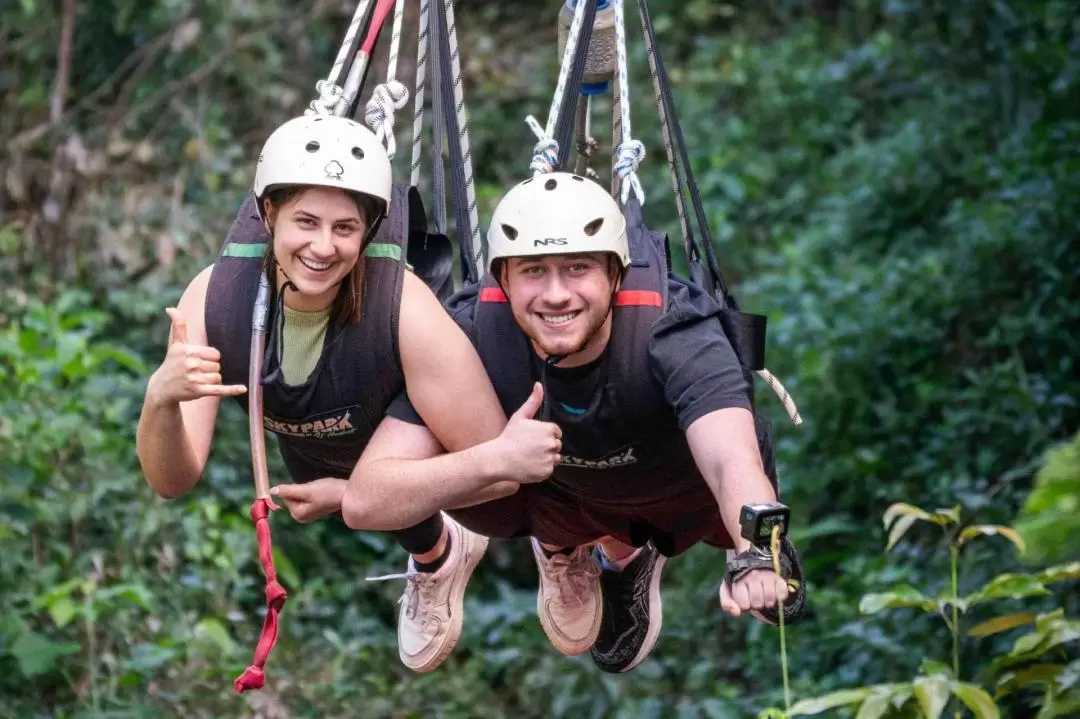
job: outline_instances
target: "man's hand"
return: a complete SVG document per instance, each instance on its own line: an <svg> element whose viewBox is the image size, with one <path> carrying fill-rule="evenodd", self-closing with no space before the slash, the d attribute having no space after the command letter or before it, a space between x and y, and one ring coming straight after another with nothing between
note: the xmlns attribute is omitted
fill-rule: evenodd
<svg viewBox="0 0 1080 719"><path fill-rule="evenodd" d="M757 610L772 608L779 602L784 602L789 598L790 590L786 581L768 569L756 569L748 573L730 586L727 580L722 581L719 595L721 609L735 617L749 611L760 620Z"/></svg>
<svg viewBox="0 0 1080 719"><path fill-rule="evenodd" d="M342 501L347 485L347 480L331 478L321 478L306 483L277 485L271 489L271 495L282 500L295 521L306 524L341 510Z"/></svg>
<svg viewBox="0 0 1080 719"><path fill-rule="evenodd" d="M556 464L561 461L562 431L558 424L532 419L544 402L542 385L536 382L532 392L519 409L512 415L500 436L495 441L507 479L523 483L542 482L550 477Z"/></svg>

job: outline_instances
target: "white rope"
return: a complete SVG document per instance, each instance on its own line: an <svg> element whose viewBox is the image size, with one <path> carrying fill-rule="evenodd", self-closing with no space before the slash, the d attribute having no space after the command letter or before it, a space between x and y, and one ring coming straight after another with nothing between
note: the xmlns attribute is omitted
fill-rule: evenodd
<svg viewBox="0 0 1080 719"><path fill-rule="evenodd" d="M641 204L645 202L644 192L636 172L645 155L645 147L641 141L631 138L630 105L628 89L628 63L627 59L623 0L613 0L614 22L614 29L616 41L617 75L620 97L619 107L620 111L621 141L616 150L616 158L615 171L622 181L621 190L621 199L624 205L628 200L631 189Z"/></svg>
<svg viewBox="0 0 1080 719"><path fill-rule="evenodd" d="M420 0L419 26L415 83L411 172L410 185L417 188L420 181L420 168L422 156L422 138L426 81L426 69L428 49L428 24L429 0Z"/></svg>
<svg viewBox="0 0 1080 719"><path fill-rule="evenodd" d="M444 0L451 65L453 76L453 99L455 104L459 134L458 140L464 168L466 201L471 233L473 256L477 277L483 277L485 264L476 203L476 195L467 120L462 83L462 78L455 19L452 0Z"/></svg>
<svg viewBox="0 0 1080 719"><path fill-rule="evenodd" d="M404 0L398 0L395 4L395 13L388 61L387 80L374 88L365 110L365 121L380 141L385 143L388 157L392 160L396 153L396 142L394 131L395 110L403 108L409 99L408 88L396 79L396 74L404 12Z"/></svg>
<svg viewBox="0 0 1080 719"><path fill-rule="evenodd" d="M572 66L574 55L581 31L587 0L578 0L568 33L555 91L549 110L546 127L542 129L533 115L526 116L526 123L538 139L534 149L530 167L535 175L551 172L558 166L558 143L553 137L561 107L562 99Z"/></svg>
<svg viewBox="0 0 1080 719"><path fill-rule="evenodd" d="M336 114L336 110L343 95L344 91L340 83L341 70L348 59L349 51L359 30L371 0L361 0L356 9L333 65L326 79L316 82L316 91L319 97L310 103L304 115L325 115Z"/></svg>

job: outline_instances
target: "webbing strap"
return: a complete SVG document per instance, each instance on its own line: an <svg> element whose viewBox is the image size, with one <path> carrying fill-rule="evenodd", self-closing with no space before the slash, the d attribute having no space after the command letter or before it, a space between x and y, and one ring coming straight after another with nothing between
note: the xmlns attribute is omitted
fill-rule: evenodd
<svg viewBox="0 0 1080 719"><path fill-rule="evenodd" d="M569 164L576 117L576 109L580 94L590 41L592 36L598 4L598 0L577 0L586 3L579 37L574 51L571 68L560 105L560 109L553 136L558 145L558 168L565 169Z"/></svg>
<svg viewBox="0 0 1080 719"><path fill-rule="evenodd" d="M638 0L643 29L653 55L656 75L663 112L670 127L672 144L677 159L675 168L682 171L676 173L677 192L681 193L685 188L689 193L700 239L704 248L700 247L692 229L688 234L688 261L700 261L704 249L705 264L719 300L727 307L738 311L737 302L729 290L721 273L713 245L713 240L689 159L684 136L674 104L666 71L661 52L656 42L655 31L647 5L647 0Z"/></svg>
<svg viewBox="0 0 1080 719"><path fill-rule="evenodd" d="M476 248L472 247L473 234L466 189L465 158L460 142L448 141L451 167L451 190L454 196L455 216L458 233L459 252L463 276L466 283L479 282L479 269L476 265ZM437 114L441 109L446 125L447 138L460 138L462 129L458 121L458 114L455 106L452 70L453 57L450 45L450 36L445 3L436 2L431 14L434 18L437 29L434 33L438 47L438 93L440 108L435 109Z"/></svg>

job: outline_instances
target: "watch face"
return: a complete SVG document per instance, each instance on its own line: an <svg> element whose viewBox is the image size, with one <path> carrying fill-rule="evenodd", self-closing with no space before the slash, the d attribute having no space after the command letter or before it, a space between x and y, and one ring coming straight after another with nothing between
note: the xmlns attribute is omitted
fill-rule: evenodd
<svg viewBox="0 0 1080 719"><path fill-rule="evenodd" d="M785 525L785 519L783 515L779 514L767 515L761 518L758 526L759 530L758 535L760 539L766 539L771 538L773 526L779 525L782 533Z"/></svg>

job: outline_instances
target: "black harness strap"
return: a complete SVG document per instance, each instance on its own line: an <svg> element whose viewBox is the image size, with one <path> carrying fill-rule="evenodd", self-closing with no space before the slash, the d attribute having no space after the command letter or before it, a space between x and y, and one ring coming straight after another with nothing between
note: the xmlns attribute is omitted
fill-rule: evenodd
<svg viewBox="0 0 1080 719"><path fill-rule="evenodd" d="M708 223L687 151L685 139L678 117L661 53L655 39L655 31L647 5L647 0L638 0L645 34L653 50L657 79L676 157L676 175L679 193L685 188L689 193L698 232L696 238L692 228L688 232L688 261L691 266L691 280L709 288L724 308L721 321L739 359L744 368L753 371L765 369L765 357L767 318L762 315L741 312L721 273ZM698 245L698 236L704 246L704 253ZM705 261L702 269L702 253ZM704 270L708 272L707 279Z"/></svg>

